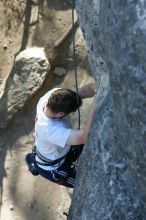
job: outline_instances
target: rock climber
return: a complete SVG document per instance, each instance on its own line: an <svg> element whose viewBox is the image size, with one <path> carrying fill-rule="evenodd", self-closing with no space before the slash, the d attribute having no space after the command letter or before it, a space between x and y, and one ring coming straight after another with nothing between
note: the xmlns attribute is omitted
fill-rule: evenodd
<svg viewBox="0 0 146 220"><path fill-rule="evenodd" d="M26 157L26 161L28 165L30 171L35 175L39 174L45 178L49 180L64 186L68 187L73 188L75 184L76 172L76 167L75 163L79 157L82 151L83 147L86 142L92 118L93 113L94 99L90 107L86 121L84 124L82 129L78 129L72 128L71 122L69 118L69 114L76 111L82 104L82 99L87 98L93 97L95 93L95 85L91 83L84 86L78 89L78 97L77 93L69 89L61 88L55 88L49 91L42 97L40 99L37 105L35 127L35 141L33 150L32 154L28 154Z"/></svg>

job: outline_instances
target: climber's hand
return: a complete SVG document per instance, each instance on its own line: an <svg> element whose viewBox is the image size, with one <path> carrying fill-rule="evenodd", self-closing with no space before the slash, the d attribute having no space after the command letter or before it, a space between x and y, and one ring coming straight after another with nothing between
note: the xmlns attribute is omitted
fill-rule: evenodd
<svg viewBox="0 0 146 220"><path fill-rule="evenodd" d="M96 91L95 83L92 83L88 84L78 89L79 97L80 95L81 99L93 97L95 95Z"/></svg>

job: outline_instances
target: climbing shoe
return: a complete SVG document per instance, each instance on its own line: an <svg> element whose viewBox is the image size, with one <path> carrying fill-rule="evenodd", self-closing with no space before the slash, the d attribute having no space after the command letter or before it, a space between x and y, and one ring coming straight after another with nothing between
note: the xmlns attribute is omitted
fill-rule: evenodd
<svg viewBox="0 0 146 220"><path fill-rule="evenodd" d="M36 168L35 165L34 157L32 153L28 153L25 158L25 161L30 172L35 176L39 175L39 173Z"/></svg>

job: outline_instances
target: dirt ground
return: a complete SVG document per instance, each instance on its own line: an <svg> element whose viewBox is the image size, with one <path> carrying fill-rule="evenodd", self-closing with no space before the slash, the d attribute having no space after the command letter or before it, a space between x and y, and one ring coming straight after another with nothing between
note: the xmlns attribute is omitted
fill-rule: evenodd
<svg viewBox="0 0 146 220"><path fill-rule="evenodd" d="M67 213L70 205L73 190L50 182L44 179L40 176L34 177L28 171L24 159L26 154L31 151L33 140L33 131L36 105L39 98L39 95L34 102L28 105L13 121L5 130L0 130L0 204L0 220L65 220L67 216L62 213ZM46 0L36 1L15 0L12 4L11 0L4 0L0 2L0 85L6 79L13 65L14 59L17 53L27 47L36 46L46 47L46 45L53 45L63 34L71 24L71 6L70 1L61 0L45 1ZM93 80L90 75L87 56L84 41L80 30L78 29L76 36L76 48L78 68L78 73L79 87L89 82ZM71 47L69 47L67 51L62 55L62 59L57 61L57 65L61 66L67 70L67 75L63 76L54 76L52 85L45 89L47 90L57 86L61 86L73 89L75 88L75 81L72 60ZM81 112L81 123L85 120L88 108L91 100L85 100ZM73 124L77 127L78 121L77 114L72 115Z"/></svg>

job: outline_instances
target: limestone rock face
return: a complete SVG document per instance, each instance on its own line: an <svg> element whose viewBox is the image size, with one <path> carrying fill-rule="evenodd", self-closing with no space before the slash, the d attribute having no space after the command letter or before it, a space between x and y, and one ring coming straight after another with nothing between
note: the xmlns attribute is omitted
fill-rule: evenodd
<svg viewBox="0 0 146 220"><path fill-rule="evenodd" d="M77 183L74 191L72 204L69 213L68 220L83 220L87 219L98 220L145 220L146 218L146 158L146 1L140 1L100 0L76 0L76 8L80 25L87 43L91 68L98 88L95 111L92 125L90 131L88 140L80 159L80 163L78 168Z"/></svg>
<svg viewBox="0 0 146 220"><path fill-rule="evenodd" d="M2 128L6 126L8 122L19 110L23 108L26 103L40 88L49 71L50 66L48 61L45 55L44 50L43 48L31 48L23 51L16 57L12 70L10 74L6 80L5 84L3 84L1 88L0 101L0 128Z"/></svg>

